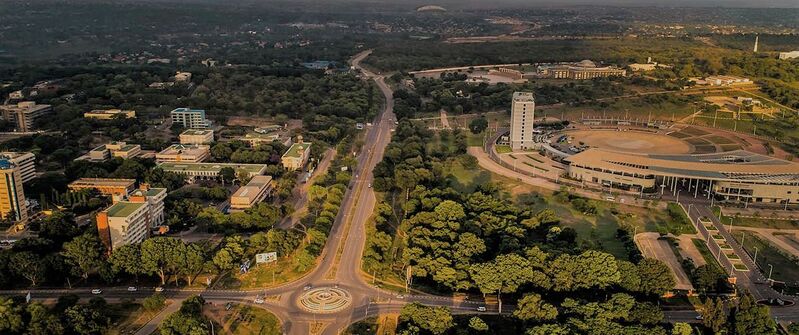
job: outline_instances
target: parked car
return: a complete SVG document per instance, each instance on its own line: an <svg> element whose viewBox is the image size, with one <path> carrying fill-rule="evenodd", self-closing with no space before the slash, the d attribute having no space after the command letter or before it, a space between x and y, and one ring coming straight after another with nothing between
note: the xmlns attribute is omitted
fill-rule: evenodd
<svg viewBox="0 0 799 335"><path fill-rule="evenodd" d="M94 289L90 292L93 294L97 295L102 294L103 291L99 289Z"/></svg>

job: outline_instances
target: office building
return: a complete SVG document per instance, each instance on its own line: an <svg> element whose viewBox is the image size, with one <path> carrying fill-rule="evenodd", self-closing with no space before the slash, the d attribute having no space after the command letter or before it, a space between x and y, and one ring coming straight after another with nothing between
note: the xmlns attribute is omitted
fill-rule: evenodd
<svg viewBox="0 0 799 335"><path fill-rule="evenodd" d="M533 149L534 145L534 139L533 134L535 101L533 92L514 92L512 99L511 114L510 137L510 143L512 150L526 150Z"/></svg>
<svg viewBox="0 0 799 335"><path fill-rule="evenodd" d="M263 175L268 165L262 164L248 164L226 163L200 163L178 162L164 162L158 165L164 171L180 174L188 177L189 182L193 182L196 180L214 180L218 179L222 168L229 167L233 169L238 174L244 172L251 178L259 175Z"/></svg>
<svg viewBox="0 0 799 335"><path fill-rule="evenodd" d="M789 52L780 52L778 58L781 60L785 60L799 58L799 51L791 51Z"/></svg>
<svg viewBox="0 0 799 335"><path fill-rule="evenodd" d="M682 196L710 198L712 196L721 201L756 203L799 204L799 164L742 150L719 153L671 155L627 153L591 148L564 159L569 163L567 171L571 179L618 189L662 194L667 192L674 196L682 192Z"/></svg>
<svg viewBox="0 0 799 335"><path fill-rule="evenodd" d="M5 121L15 124L17 131L24 132L28 132L34 130L35 123L40 118L52 112L52 105L38 104L32 101L24 101L16 104L6 105L0 105L0 114Z"/></svg>
<svg viewBox="0 0 799 335"><path fill-rule="evenodd" d="M271 193L272 187L272 177L270 176L259 175L252 178L248 184L239 188L235 193L231 195L230 203L231 209L240 210L250 208L257 203L262 201Z"/></svg>
<svg viewBox="0 0 799 335"><path fill-rule="evenodd" d="M174 144L156 154L156 162L190 162L194 163L201 162L210 157L210 146L206 145L196 145Z"/></svg>
<svg viewBox="0 0 799 335"><path fill-rule="evenodd" d="M214 134L213 130L209 129L189 129L179 134L179 140L181 144L191 144L195 145L208 144L212 143L214 140Z"/></svg>
<svg viewBox="0 0 799 335"><path fill-rule="evenodd" d="M0 152L0 159L4 159L9 161L14 164L20 173L20 177L23 183L26 183L36 177L35 162L35 155L31 153L25 152Z"/></svg>
<svg viewBox="0 0 799 335"><path fill-rule="evenodd" d="M202 129L207 128L209 124L206 118L205 110L198 109L182 108L175 108L171 113L171 117L173 124L179 124L185 128L196 129Z"/></svg>
<svg viewBox="0 0 799 335"><path fill-rule="evenodd" d="M600 67L590 60L584 60L577 63L540 66L538 69L538 75L544 77L558 79L570 79L583 80L603 77L618 76L625 76L627 70L611 66Z"/></svg>
<svg viewBox="0 0 799 335"><path fill-rule="evenodd" d="M135 189L136 179L98 178L81 178L68 184L68 188L73 191L79 191L85 189L96 189L102 194L114 196L124 196L131 192Z"/></svg>
<svg viewBox="0 0 799 335"><path fill-rule="evenodd" d="M99 235L101 240L109 252L124 245L140 243L149 237L151 229L164 224L163 202L166 196L166 188L151 188L147 185L142 185L141 189L135 190L122 199L116 202L108 208L97 214L96 219Z"/></svg>
<svg viewBox="0 0 799 335"><path fill-rule="evenodd" d="M0 218L13 221L14 222L23 223L27 221L28 216L21 176L19 169L14 163L6 159L0 159L0 176L3 176L0 180Z"/></svg>
<svg viewBox="0 0 799 335"><path fill-rule="evenodd" d="M105 110L93 110L89 112L84 113L84 118L89 118L105 120L110 120L118 118L135 118L136 116L135 111L131 110L111 109Z"/></svg>
<svg viewBox="0 0 799 335"><path fill-rule="evenodd" d="M302 137L300 136L297 143L292 144L291 146L281 158L283 166L288 170L296 170L304 168L308 161L310 156L310 149L311 143L302 142Z"/></svg>

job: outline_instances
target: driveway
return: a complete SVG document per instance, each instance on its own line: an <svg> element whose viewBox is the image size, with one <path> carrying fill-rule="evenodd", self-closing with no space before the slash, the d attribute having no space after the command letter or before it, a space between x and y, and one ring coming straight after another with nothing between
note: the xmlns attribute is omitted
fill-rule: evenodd
<svg viewBox="0 0 799 335"><path fill-rule="evenodd" d="M671 270L675 278L676 282L675 288L681 290L694 290L689 278L683 269L677 258L668 244L668 240L662 239L658 239L660 233L652 232L636 234L634 239L639 249L646 258L650 258L657 259L665 263Z"/></svg>

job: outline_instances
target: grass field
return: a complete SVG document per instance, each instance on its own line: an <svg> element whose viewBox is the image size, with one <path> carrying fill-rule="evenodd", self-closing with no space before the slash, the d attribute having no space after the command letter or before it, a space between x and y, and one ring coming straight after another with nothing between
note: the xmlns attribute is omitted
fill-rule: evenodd
<svg viewBox="0 0 799 335"><path fill-rule="evenodd" d="M229 289L234 288L261 288L270 287L294 280L309 272L313 268L310 267L304 271L297 271L294 257L280 257L276 263L253 266L247 274L237 274L224 278L219 284L220 287Z"/></svg>
<svg viewBox="0 0 799 335"><path fill-rule="evenodd" d="M765 276L767 276L770 268L769 265L773 266L772 279L789 283L794 286L799 285L799 260L798 260L787 255L780 250L770 244L758 235L754 234L746 234L743 246L750 255L754 255L756 247L758 252L757 262L758 266L763 270ZM740 244L742 235L738 234L733 234L734 237Z"/></svg>
<svg viewBox="0 0 799 335"><path fill-rule="evenodd" d="M799 221L787 220L764 219L754 218L733 217L724 215L721 221L727 226L730 222L731 217L733 221L733 226L739 226L761 228L788 229L799 229ZM718 210L714 211L718 216Z"/></svg>
<svg viewBox="0 0 799 335"><path fill-rule="evenodd" d="M134 332L140 328L159 312L158 311L150 312L146 311L137 303L128 302L126 303L108 304L107 308L108 314L111 319L112 326L109 329L105 334L111 335L124 334L129 334Z"/></svg>
<svg viewBox="0 0 799 335"><path fill-rule="evenodd" d="M705 243L702 239L697 238L693 238L692 241L706 262L708 264L715 267L720 270L723 271L721 266L713 255L707 247Z"/></svg>
<svg viewBox="0 0 799 335"><path fill-rule="evenodd" d="M252 334L267 335L282 335L281 324L278 318L273 314L263 309L245 305L238 305L230 317L226 321L232 335L248 335Z"/></svg>

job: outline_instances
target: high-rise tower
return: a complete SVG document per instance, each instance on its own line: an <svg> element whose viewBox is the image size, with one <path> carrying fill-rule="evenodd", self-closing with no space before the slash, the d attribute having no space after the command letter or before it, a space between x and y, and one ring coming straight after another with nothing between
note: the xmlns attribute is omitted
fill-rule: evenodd
<svg viewBox="0 0 799 335"><path fill-rule="evenodd" d="M534 143L533 133L534 121L534 113L535 105L534 94L531 92L515 92L512 99L511 116L510 145L513 150L520 150L533 149Z"/></svg>

